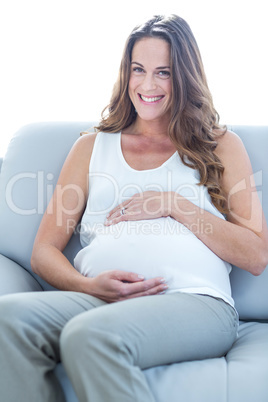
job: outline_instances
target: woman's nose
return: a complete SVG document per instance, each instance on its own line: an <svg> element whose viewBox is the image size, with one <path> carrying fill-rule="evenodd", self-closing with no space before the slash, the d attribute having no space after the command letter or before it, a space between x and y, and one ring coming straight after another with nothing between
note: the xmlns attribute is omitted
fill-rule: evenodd
<svg viewBox="0 0 268 402"><path fill-rule="evenodd" d="M155 82L154 75L152 74L146 74L142 83L142 87L144 91L147 91L152 90L156 88L156 84Z"/></svg>

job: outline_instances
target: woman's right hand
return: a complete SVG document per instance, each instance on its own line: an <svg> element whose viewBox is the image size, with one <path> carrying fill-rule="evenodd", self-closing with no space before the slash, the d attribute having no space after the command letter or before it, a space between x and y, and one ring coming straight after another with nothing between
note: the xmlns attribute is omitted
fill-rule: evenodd
<svg viewBox="0 0 268 402"><path fill-rule="evenodd" d="M135 273L118 270L112 270L103 272L94 278L90 278L91 284L90 294L109 303L126 300L137 297L160 294L166 291L168 287L165 282L164 278L160 277L144 280L144 277Z"/></svg>

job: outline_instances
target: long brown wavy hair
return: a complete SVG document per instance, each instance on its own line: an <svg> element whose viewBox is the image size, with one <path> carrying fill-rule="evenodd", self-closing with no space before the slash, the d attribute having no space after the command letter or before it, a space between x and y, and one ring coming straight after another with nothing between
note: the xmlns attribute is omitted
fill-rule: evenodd
<svg viewBox="0 0 268 402"><path fill-rule="evenodd" d="M185 20L175 15L168 16L155 16L146 22L133 29L126 42L120 66L119 75L114 87L109 105L102 111L102 120L96 128L99 131L115 133L120 131L131 125L136 120L136 113L128 93L128 84L130 75L132 50L136 42L142 38L151 37L163 39L170 44L170 61L172 85L172 91L170 105L171 116L168 131L168 135L175 146L184 164L199 171L200 177L199 184L207 187L213 203L220 212L226 212L225 205L225 197L220 185L220 181L224 168L220 160L214 152L217 146L217 138L227 131L219 125L219 116L213 105L212 97L207 82L199 49L191 29Z"/></svg>

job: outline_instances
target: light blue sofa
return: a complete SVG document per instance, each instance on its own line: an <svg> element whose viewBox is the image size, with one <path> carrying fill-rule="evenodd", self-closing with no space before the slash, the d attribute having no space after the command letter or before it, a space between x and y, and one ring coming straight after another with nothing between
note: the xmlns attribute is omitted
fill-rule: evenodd
<svg viewBox="0 0 268 402"><path fill-rule="evenodd" d="M62 165L67 154L80 132L95 124L90 122L79 122L65 123L41 123L25 126L13 137L2 163L0 178L0 295L17 292L54 290L31 271L30 260L33 243L41 218L56 182ZM234 267L231 276L233 295L241 321L238 339L227 356L208 360L187 362L152 368L143 371L157 402L268 402L268 269L259 278ZM230 126L243 140L251 159L266 218L268 218L268 127ZM60 364L54 369L64 389L67 402L78 401L62 366ZM64 252L71 262L80 247L78 236L74 235Z"/></svg>

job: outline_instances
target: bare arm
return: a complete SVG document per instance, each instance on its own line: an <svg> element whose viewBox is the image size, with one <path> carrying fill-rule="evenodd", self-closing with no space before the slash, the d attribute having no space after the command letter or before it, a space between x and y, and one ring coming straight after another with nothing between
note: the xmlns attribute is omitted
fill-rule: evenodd
<svg viewBox="0 0 268 402"><path fill-rule="evenodd" d="M205 244L216 254L224 260L256 275L261 274L268 263L268 231L260 202L256 190L250 161L242 142L234 133L228 132L220 139L217 152L225 168L221 185L227 197L229 212L226 221L196 206L191 202L178 194L173 192L162 193L152 192L146 192L141 196L137 194L113 210L108 217L107 225L117 223L122 220L134 220L155 218L168 215L186 226ZM119 210L123 207L127 207L125 215L121 215Z"/></svg>
<svg viewBox="0 0 268 402"><path fill-rule="evenodd" d="M161 278L154 278L146 281L136 273L132 273L121 271L108 271L94 278L87 278L79 273L62 253L83 213L86 205L88 193L88 168L95 139L95 134L80 137L71 150L65 162L52 198L42 220L35 241L31 261L33 271L56 288L63 290L77 291L93 295L109 302L140 296L159 293L165 290L165 285Z"/></svg>
<svg viewBox="0 0 268 402"><path fill-rule="evenodd" d="M182 211L192 210L192 214L189 215L181 213L176 209L174 213L174 218L180 220L188 227L199 227L192 224L199 222L203 228L210 223L212 230L197 230L195 234L202 241L216 254L221 258L255 275L261 274L268 263L268 231L261 205L255 186L252 168L248 155L240 138L233 133L227 132L221 139L217 148L217 152L225 168L221 184L227 197L227 205L229 212L227 215L227 222L215 216L190 204L185 199L177 202L182 203L181 208Z"/></svg>
<svg viewBox="0 0 268 402"><path fill-rule="evenodd" d="M65 162L58 180L54 193L41 222L34 244L31 261L33 271L55 287L65 290L72 290L83 291L86 285L85 278L76 271L62 253L69 240L73 233L74 227L81 217L86 204L86 197L88 192L87 177L87 168L92 149L94 142L94 138L81 137L74 145L69 154Z"/></svg>

